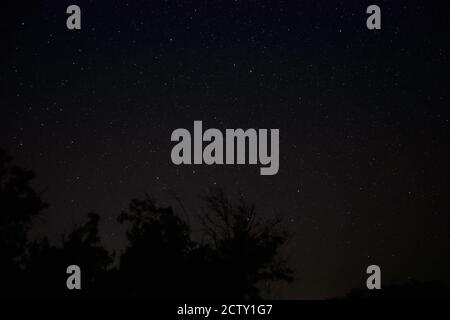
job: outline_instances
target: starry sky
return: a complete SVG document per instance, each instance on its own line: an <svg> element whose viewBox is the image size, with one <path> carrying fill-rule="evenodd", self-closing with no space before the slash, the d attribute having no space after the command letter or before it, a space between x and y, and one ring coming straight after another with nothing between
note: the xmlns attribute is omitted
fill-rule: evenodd
<svg viewBox="0 0 450 320"><path fill-rule="evenodd" d="M102 216L101 235L107 248L119 249L125 245L123 231L115 219L131 198L149 193L163 203L175 205L174 194L181 198L190 212L196 213L202 205L198 197L208 188L220 186L232 195L242 194L255 205L263 217L281 216L292 236L284 251L295 271L296 282L278 287L278 296L284 298L325 298L343 294L351 288L365 286L366 266L374 264L381 266L383 283L405 283L411 279L450 282L448 271L450 266L448 233L449 207L448 165L449 161L449 61L447 4L435 1L206 1L5 1L1 22L0 109L0 145L11 153L17 163L37 172L36 187L51 206L34 227L34 233L56 239L74 224L84 220L88 211L93 210ZM276 128L280 130L280 170L276 176L259 176L259 166L175 166L170 159L172 131L178 128L192 129L194 120L202 120L204 128ZM382 8L382 30L370 31L366 28L366 7L375 3ZM66 7L71 4L80 5L82 13L82 30L71 31L66 28Z"/></svg>

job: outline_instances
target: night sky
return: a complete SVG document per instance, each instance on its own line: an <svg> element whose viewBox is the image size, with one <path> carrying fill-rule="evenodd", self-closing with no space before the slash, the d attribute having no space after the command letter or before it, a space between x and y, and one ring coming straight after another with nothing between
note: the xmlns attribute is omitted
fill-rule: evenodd
<svg viewBox="0 0 450 320"><path fill-rule="evenodd" d="M14 157L16 163L37 172L35 186L50 205L43 218L34 223L33 235L49 235L55 241L74 224L84 221L88 211L93 210L102 216L101 235L107 248L119 250L125 246L125 237L116 217L132 198L148 193L163 203L177 205L173 195L180 197L194 217L202 206L199 196L210 187L222 187L231 195L243 194L264 217L281 216L292 237L284 251L295 271L296 282L280 286L278 294L280 298L325 298L343 294L352 288L365 286L366 266L377 263L382 269L382 284L404 283L412 279L450 282L449 215L449 77L448 4L431 1L156 1L6 1L2 10L0 56L0 145ZM193 131L193 120L202 120L204 128L276 128L280 130L280 170L276 176L260 176L259 165L174 165L171 161L171 132L179 127ZM71 4L80 5L82 13L82 30L71 31L66 28L66 7ZM371 31L366 28L366 8L371 4L380 5L382 14L382 30Z"/></svg>

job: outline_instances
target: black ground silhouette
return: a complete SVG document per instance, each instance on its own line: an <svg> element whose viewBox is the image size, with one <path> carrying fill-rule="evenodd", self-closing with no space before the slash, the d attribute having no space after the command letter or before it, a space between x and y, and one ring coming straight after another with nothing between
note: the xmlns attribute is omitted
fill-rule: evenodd
<svg viewBox="0 0 450 320"><path fill-rule="evenodd" d="M450 299L450 293L447 287L438 282L420 282L412 280L410 282L402 284L384 286L381 290L354 289L350 290L345 297L345 299L356 300L417 300L440 299Z"/></svg>

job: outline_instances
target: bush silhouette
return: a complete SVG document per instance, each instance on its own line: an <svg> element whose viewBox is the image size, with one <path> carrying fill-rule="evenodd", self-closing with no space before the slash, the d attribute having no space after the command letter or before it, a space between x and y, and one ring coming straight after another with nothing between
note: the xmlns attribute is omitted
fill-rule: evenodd
<svg viewBox="0 0 450 320"><path fill-rule="evenodd" d="M87 223L73 227L72 231L63 237L61 246L51 246L47 238L29 243L29 249L25 259L26 270L24 275L28 283L32 284L31 288L26 288L27 294L31 296L38 296L41 298L91 298L100 297L104 293L103 286L108 274L108 268L113 261L113 256L99 244L100 239L98 234L99 216L94 213L89 213ZM82 271L82 290L75 290L71 291L67 289L66 282L67 277L66 270L69 265L78 265Z"/></svg>

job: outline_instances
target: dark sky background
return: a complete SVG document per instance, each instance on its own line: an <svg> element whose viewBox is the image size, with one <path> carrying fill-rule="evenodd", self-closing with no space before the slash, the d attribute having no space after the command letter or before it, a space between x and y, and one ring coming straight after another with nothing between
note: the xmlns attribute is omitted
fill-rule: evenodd
<svg viewBox="0 0 450 320"><path fill-rule="evenodd" d="M448 228L449 216L449 97L448 4L434 1L131 1L4 1L2 11L0 57L0 146L8 150L18 163L37 172L36 186L50 206L42 220L35 224L34 235L47 235L56 240L75 223L83 221L91 209L102 216L101 236L109 249L122 249L126 240L115 218L131 199L147 192L164 203L174 204L172 193L176 193L194 216L200 209L199 195L210 187L221 186L232 195L243 193L258 209L262 216L281 216L292 237L284 252L295 271L296 282L279 287L278 296L284 298L325 298L343 294L351 288L365 286L366 266L377 263L382 269L382 285L407 282L411 279L450 281ZM205 128L280 128L280 170L276 176L259 176L259 166L176 166L171 163L171 132L178 128L193 129L193 120L202 120ZM80 5L82 12L82 30L70 32L66 27L66 7L71 4ZM380 5L382 12L382 31L369 31L366 27L366 7L371 4Z"/></svg>

